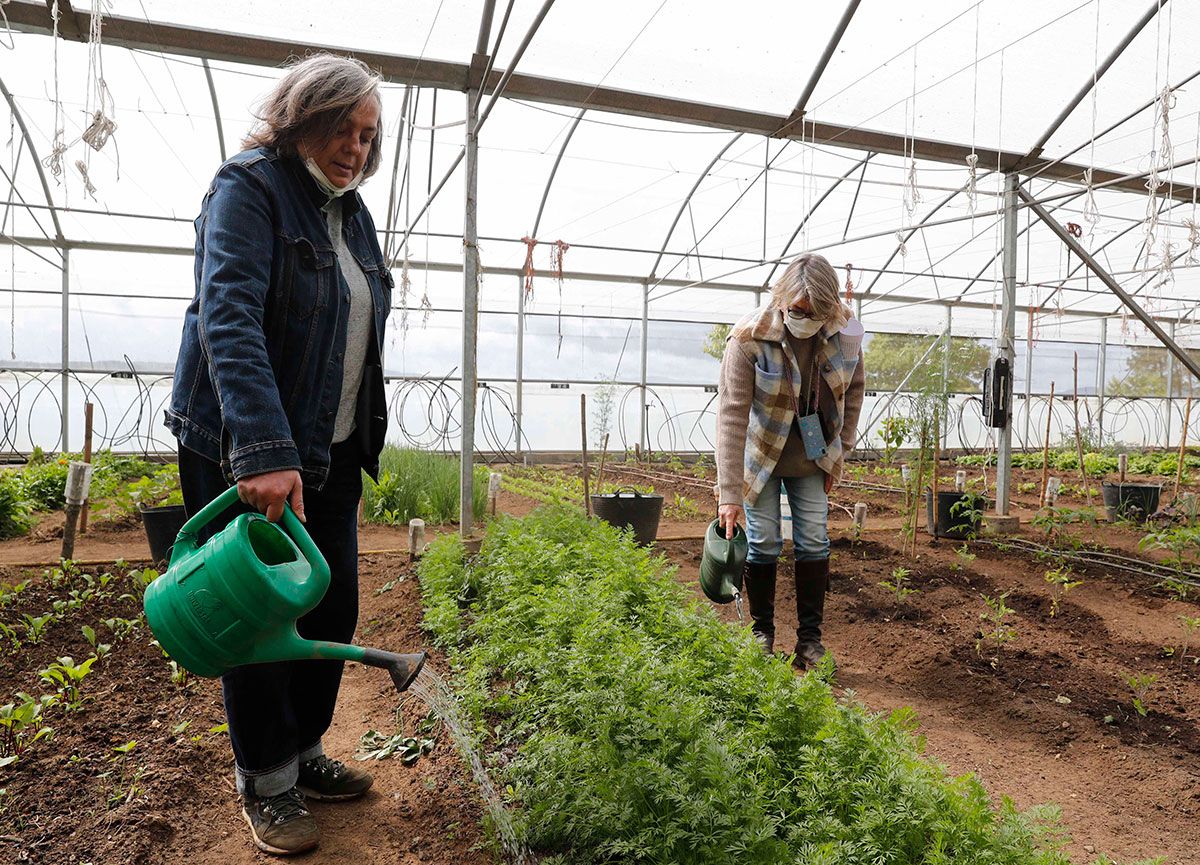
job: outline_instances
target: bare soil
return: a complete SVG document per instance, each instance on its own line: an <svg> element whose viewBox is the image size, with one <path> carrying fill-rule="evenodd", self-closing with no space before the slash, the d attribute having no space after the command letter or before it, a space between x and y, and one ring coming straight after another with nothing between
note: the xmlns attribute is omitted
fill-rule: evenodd
<svg viewBox="0 0 1200 865"><path fill-rule="evenodd" d="M193 678L185 685L172 683L170 669L144 625L102 659L82 687L90 697L82 713L50 712L54 741L36 743L16 764L0 771L0 861L19 863L121 863L129 865L182 862L245 865L278 861L255 850L238 808L227 736L211 730L224 722L218 682ZM321 848L302 860L309 863L483 863L492 861L480 827L481 812L474 786L445 735L438 735L435 749L410 768L395 759L364 764L376 779L365 799L349 803L311 803L322 830ZM405 555L365 555L360 564L361 601L360 636L365 643L401 653L422 648L419 589ZM400 700L384 672L348 663L326 750L337 758L349 760L366 730L415 732L426 711L416 700ZM42 643L0 656L0 679L9 690L47 691L36 673L62 654L81 660L92 651L80 632L81 624L91 624L105 638L101 620L112 615L134 618L139 604L115 597L129 588L122 583L112 598L87 605L70 618L51 624ZM50 589L38 575L34 584L0 618L13 621L24 611L35 614L64 592ZM24 577L8 569L0 569L0 583ZM123 757L112 749L132 740L138 743ZM385 582L401 579L389 592L376 594ZM429 663L444 668L442 659L434 653Z"/></svg>

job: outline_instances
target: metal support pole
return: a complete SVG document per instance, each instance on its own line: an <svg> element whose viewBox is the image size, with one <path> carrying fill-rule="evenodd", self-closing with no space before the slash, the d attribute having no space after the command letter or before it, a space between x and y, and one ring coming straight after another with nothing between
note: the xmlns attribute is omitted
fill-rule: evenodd
<svg viewBox="0 0 1200 865"><path fill-rule="evenodd" d="M950 390L949 383L951 368L952 338L952 306L948 304L944 306L945 320L942 379L943 383L943 398L946 409L941 436L943 452L948 448L949 420L948 414Z"/></svg>
<svg viewBox="0 0 1200 865"><path fill-rule="evenodd" d="M647 389L648 349L648 323L649 283L643 282L643 295L641 341L640 385L640 435L639 439L641 448L644 454L648 446L648 418Z"/></svg>
<svg viewBox="0 0 1200 865"><path fill-rule="evenodd" d="M516 450L518 457L523 453L523 386L524 382L523 369L525 314L525 301L524 278L518 275L517 279L518 291L518 303L516 357L515 408Z"/></svg>
<svg viewBox="0 0 1200 865"><path fill-rule="evenodd" d="M1034 315L1032 308L1027 310L1028 320L1026 347L1025 390L1025 418L1023 443L1025 447L1030 447L1030 428L1032 408L1031 399L1032 368L1033 356ZM1027 231L1027 269L1028 267L1028 235Z"/></svg>
<svg viewBox="0 0 1200 865"><path fill-rule="evenodd" d="M69 381L70 361L69 300L70 295L69 258L69 248L62 248L62 296L61 319L61 410L62 414L61 431L61 450L64 454L69 451L70 415Z"/></svg>
<svg viewBox="0 0 1200 865"><path fill-rule="evenodd" d="M1104 438L1104 410L1106 378L1107 327L1108 319L1100 319L1100 335L1097 374L1098 414L1098 440L1102 445Z"/></svg>
<svg viewBox="0 0 1200 865"><path fill-rule="evenodd" d="M1171 443L1173 403L1174 379L1174 355L1168 352L1167 359L1166 382L1166 432L1164 445L1169 447ZM1168 333L1173 341L1176 337L1176 323L1172 320L1168 325Z"/></svg>
<svg viewBox="0 0 1200 865"><path fill-rule="evenodd" d="M478 173L478 140L475 130L475 122L477 114L478 91L473 88L466 91L466 146L465 201L463 238L464 256L463 277L464 281L462 356L462 409L460 499L460 533L465 537L471 533L473 520L472 510L474 477L473 467L477 377L478 275L477 189Z"/></svg>
<svg viewBox="0 0 1200 865"><path fill-rule="evenodd" d="M1017 208L1019 176L1010 172L1005 178L1004 202L1003 286L1001 329L998 348L1000 355L1007 359L1011 367L1014 361L1017 239ZM996 504L996 513L1000 516L1008 516L1011 492L1012 440L1012 415L1011 409L999 436ZM1012 381L1010 376L1008 383L1007 404L1011 407Z"/></svg>

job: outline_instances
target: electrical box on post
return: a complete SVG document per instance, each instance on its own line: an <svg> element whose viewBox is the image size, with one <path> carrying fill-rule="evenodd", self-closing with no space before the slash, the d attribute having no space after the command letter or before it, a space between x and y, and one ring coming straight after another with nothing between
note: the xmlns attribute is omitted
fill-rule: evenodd
<svg viewBox="0 0 1200 865"><path fill-rule="evenodd" d="M1011 365L1007 358L1001 356L994 359L991 365L985 370L983 380L983 420L986 425L993 428L1002 428L1007 425L1011 412L1012 376Z"/></svg>

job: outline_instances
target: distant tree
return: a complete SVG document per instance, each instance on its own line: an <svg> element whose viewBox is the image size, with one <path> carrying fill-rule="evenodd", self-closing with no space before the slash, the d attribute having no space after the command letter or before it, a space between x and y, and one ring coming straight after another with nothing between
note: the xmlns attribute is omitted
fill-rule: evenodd
<svg viewBox="0 0 1200 865"><path fill-rule="evenodd" d="M895 390L912 371L904 388L908 391L935 391L941 390L945 358L945 344L935 347L921 363L922 358L939 337L902 334L880 333L872 336L866 348L864 359L867 387L872 390ZM979 340L953 336L950 348L949 376L946 385L949 392L971 392L979 389L990 353L986 345Z"/></svg>
<svg viewBox="0 0 1200 865"><path fill-rule="evenodd" d="M703 352L719 361L722 359L724 353L726 341L733 326L726 324L717 324L712 327L705 340L703 347Z"/></svg>
<svg viewBox="0 0 1200 865"><path fill-rule="evenodd" d="M1166 397L1167 381L1168 351L1164 348L1149 346L1137 346L1131 348L1124 373L1112 377L1106 384L1106 396ZM1172 388L1172 396L1200 395L1200 386L1182 364L1175 362ZM1188 352L1200 362L1200 350L1192 350Z"/></svg>

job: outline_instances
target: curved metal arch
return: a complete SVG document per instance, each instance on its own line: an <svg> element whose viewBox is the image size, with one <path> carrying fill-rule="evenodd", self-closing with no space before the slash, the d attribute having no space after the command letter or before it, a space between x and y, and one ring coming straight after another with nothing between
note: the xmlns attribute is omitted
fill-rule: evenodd
<svg viewBox="0 0 1200 865"><path fill-rule="evenodd" d="M655 279L657 269L662 260L671 237L681 218L703 181L722 157L744 134L739 132L734 135L718 152L698 177L692 188L682 201L681 205L672 222L649 274L648 280Z"/></svg>
<svg viewBox="0 0 1200 865"><path fill-rule="evenodd" d="M221 114L211 69L207 58L201 57L201 63L206 77L213 109L219 148L222 163L226 162L227 156Z"/></svg>
<svg viewBox="0 0 1200 865"><path fill-rule="evenodd" d="M55 229L56 239L60 245L65 243L65 239L44 170L35 145L26 125L23 117L18 109L10 92L0 77L0 92L6 100L20 128L36 167Z"/></svg>
<svg viewBox="0 0 1200 865"><path fill-rule="evenodd" d="M558 169L568 146L587 109L582 107L576 115L564 139L547 180L531 232L530 237L536 239L547 200Z"/></svg>
<svg viewBox="0 0 1200 865"><path fill-rule="evenodd" d="M865 174L865 166L877 153L869 152L863 159L856 163L851 168L835 181L829 187L812 206L804 216L776 259L763 284L764 289L769 285L775 273L788 254L792 244L798 236L806 224L825 200L831 195L833 191L853 173L861 167Z"/></svg>

